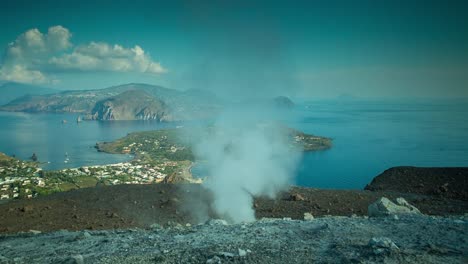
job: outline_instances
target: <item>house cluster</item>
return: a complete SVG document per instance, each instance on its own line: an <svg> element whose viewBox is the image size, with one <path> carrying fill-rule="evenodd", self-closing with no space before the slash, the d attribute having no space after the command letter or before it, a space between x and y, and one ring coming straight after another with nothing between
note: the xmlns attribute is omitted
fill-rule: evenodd
<svg viewBox="0 0 468 264"><path fill-rule="evenodd" d="M30 188L31 185L45 186L44 180L36 176L41 169L22 161L17 160L13 160L8 164L4 166L0 167L0 200L18 198L20 197L33 198L35 195Z"/></svg>
<svg viewBox="0 0 468 264"><path fill-rule="evenodd" d="M0 190L0 200L9 199L14 199L20 197L20 191L24 192L21 196L27 198L33 198L38 194L33 193L30 186L33 185L44 186L44 180L39 178L30 178L26 179L17 177L14 182L10 180L8 184L5 184L6 181L3 181Z"/></svg>
<svg viewBox="0 0 468 264"><path fill-rule="evenodd" d="M296 135L294 138L296 142L300 142L304 140L306 138L304 136Z"/></svg>
<svg viewBox="0 0 468 264"><path fill-rule="evenodd" d="M174 153L179 150L184 150L185 148L186 147L182 147L173 145L172 147L171 145L169 152L170 150L173 154Z"/></svg>
<svg viewBox="0 0 468 264"><path fill-rule="evenodd" d="M131 152L132 152L132 150L135 152L139 150L139 148L143 146L143 144L142 143L138 143L134 142L128 145L129 146L124 146L122 149L123 154L124 153L128 153L127 154Z"/></svg>
<svg viewBox="0 0 468 264"><path fill-rule="evenodd" d="M141 165L136 165L129 162L100 166L80 167L82 168L68 170L67 173L74 172L75 175L84 175L94 176L100 179L108 179L113 184L145 184L163 181L167 174L163 173L167 166L177 166L176 162L167 161L159 165L151 165L147 164ZM130 180L122 181L121 177L117 177L117 176L127 175Z"/></svg>

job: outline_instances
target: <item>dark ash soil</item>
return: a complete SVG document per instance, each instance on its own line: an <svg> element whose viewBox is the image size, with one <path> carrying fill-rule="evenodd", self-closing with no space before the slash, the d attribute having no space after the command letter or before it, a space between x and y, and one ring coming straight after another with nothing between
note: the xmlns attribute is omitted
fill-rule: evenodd
<svg viewBox="0 0 468 264"><path fill-rule="evenodd" d="M117 229L138 227L145 228L155 223L163 225L173 222L184 224L189 223L196 224L206 219L194 219L186 208L196 208L207 207L208 216L215 217L209 210L210 196L207 191L197 184L157 184L155 185L120 185L81 189L37 198L29 200L19 200L0 205L0 233L15 233L21 231L38 230L44 232L64 229L71 230L90 230ZM274 200L263 198L256 198L253 205L258 219L265 217L302 219L305 212L311 212L314 217L328 215L346 216L357 215L367 215L367 206L382 196L390 198L404 197L409 202L419 208L423 213L431 215L461 215L468 212L468 202L464 201L447 199L442 197L388 192L354 191L348 190L328 190L308 188L292 187L289 191L281 194Z"/></svg>

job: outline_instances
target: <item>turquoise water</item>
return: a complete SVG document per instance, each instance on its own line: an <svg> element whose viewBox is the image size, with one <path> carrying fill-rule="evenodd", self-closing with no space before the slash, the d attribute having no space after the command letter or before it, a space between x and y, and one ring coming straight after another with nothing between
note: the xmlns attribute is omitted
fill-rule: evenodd
<svg viewBox="0 0 468 264"><path fill-rule="evenodd" d="M296 185L322 188L361 189L374 177L389 167L406 165L417 166L468 166L468 108L466 103L400 103L378 102L321 102L304 102L297 107L294 121L286 121L293 127L314 134L333 138L333 146L330 150L305 153L296 174ZM10 155L15 154L18 158L27 159L35 152L41 162L48 162L42 165L47 169L55 169L120 162L132 158L127 155L114 155L97 152L93 147L97 141L110 141L124 136L130 132L174 127L181 124L166 124L144 121L132 121L102 122L93 121L76 123L76 114L32 114L0 112L0 151ZM194 167L194 173L202 174L202 169ZM69 162L65 163L65 153L68 153ZM64 119L69 120L65 125L60 122Z"/></svg>
<svg viewBox="0 0 468 264"><path fill-rule="evenodd" d="M305 154L296 177L296 184L324 188L346 188L361 189L377 175L390 167L397 166L468 166L468 104L463 102L453 103L448 102L440 103L400 103L378 102L317 102L309 103L301 110L299 121L291 125L306 132L333 138L333 147L329 150L321 152L310 152Z"/></svg>
<svg viewBox="0 0 468 264"><path fill-rule="evenodd" d="M167 124L149 121L109 121L105 122L91 121L76 122L77 115L73 114L35 114L0 112L0 152L15 156L22 159L29 159L35 152L44 169L55 169L70 168L88 165L100 165L125 161L132 159L131 155L121 155L109 154L97 152L94 147L96 142L111 141L124 136L128 133L132 132L158 129L170 127L176 127L175 123ZM61 120L68 120L64 125ZM68 162L65 161L68 156Z"/></svg>

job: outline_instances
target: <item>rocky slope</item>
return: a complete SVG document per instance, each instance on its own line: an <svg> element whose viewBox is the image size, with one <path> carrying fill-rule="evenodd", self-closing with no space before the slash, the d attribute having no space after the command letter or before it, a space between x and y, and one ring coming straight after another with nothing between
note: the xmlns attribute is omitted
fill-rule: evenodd
<svg viewBox="0 0 468 264"><path fill-rule="evenodd" d="M129 90L131 91L126 91L118 95L97 102L91 113L91 119L96 120L148 120L167 121L171 121L172 117L169 113L170 111L167 105L162 101L141 90Z"/></svg>
<svg viewBox="0 0 468 264"><path fill-rule="evenodd" d="M365 190L378 191L392 191L430 195L434 195L446 198L468 201L468 168L462 167L461 168L453 167L443 168L445 167L435 168L428 168L403 166L405 167L394 167L387 170L373 179L371 183L366 186Z"/></svg>
<svg viewBox="0 0 468 264"><path fill-rule="evenodd" d="M468 223L465 217L453 218L433 217L417 215L407 215L397 218L325 217L308 221L294 220L266 219L249 223L230 225L221 220L212 220L202 225L190 226L176 225L163 229L156 225L146 230L141 229L73 232L65 230L43 234L37 231L0 237L0 262L7 263L145 263L426 263L464 263L468 257Z"/></svg>

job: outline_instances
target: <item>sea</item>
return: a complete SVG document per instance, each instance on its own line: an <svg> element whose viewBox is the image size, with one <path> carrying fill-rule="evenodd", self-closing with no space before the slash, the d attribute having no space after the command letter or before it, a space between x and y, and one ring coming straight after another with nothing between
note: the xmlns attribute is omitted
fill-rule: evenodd
<svg viewBox="0 0 468 264"><path fill-rule="evenodd" d="M287 119L288 126L316 135L333 138L333 146L330 150L304 153L295 173L294 184L300 186L333 189L362 189L376 176L392 166L410 166L437 167L441 166L458 167L468 166L468 103L464 101L422 101L414 102L338 100L304 101L295 106L294 119ZM131 155L110 154L98 152L94 147L97 142L111 141L122 137L131 132L180 127L185 123L162 123L151 121L90 121L76 122L77 114L40 114L0 112L0 152L23 159L29 159L35 153L44 169L51 170L123 162L132 159ZM194 174L202 169L194 167Z"/></svg>

